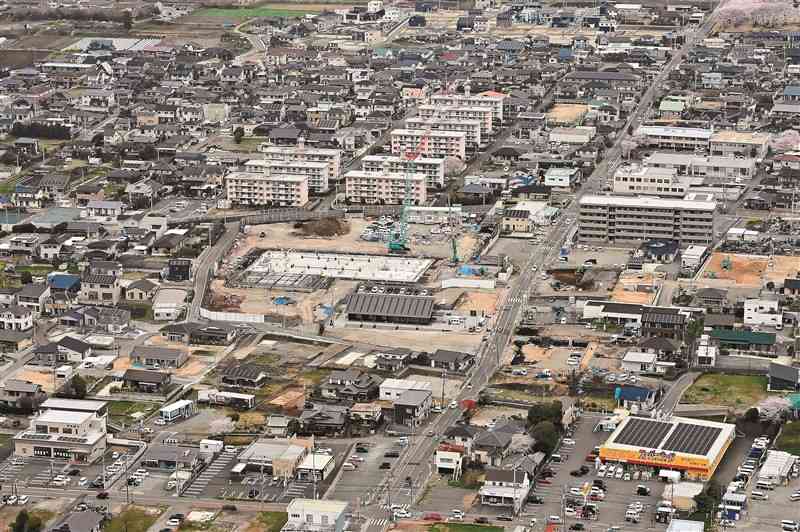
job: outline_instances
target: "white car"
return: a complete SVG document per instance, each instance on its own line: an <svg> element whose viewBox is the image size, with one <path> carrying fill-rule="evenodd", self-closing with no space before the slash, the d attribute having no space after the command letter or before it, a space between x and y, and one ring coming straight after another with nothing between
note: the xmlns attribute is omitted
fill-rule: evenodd
<svg viewBox="0 0 800 532"><path fill-rule="evenodd" d="M565 507L564 512L565 516L570 517L575 517L577 514L575 509L571 507Z"/></svg>
<svg viewBox="0 0 800 532"><path fill-rule="evenodd" d="M149 472L145 469L144 469L141 468L136 470L136 475L142 476L145 477L149 475Z"/></svg>
<svg viewBox="0 0 800 532"><path fill-rule="evenodd" d="M566 363L569 366L578 366L580 363L580 358L573 357L569 357ZM565 321L561 323L566 323Z"/></svg>
<svg viewBox="0 0 800 532"><path fill-rule="evenodd" d="M80 486L84 486L88 483L88 479L85 477L81 477L78 482L79 487Z"/></svg>
<svg viewBox="0 0 800 532"><path fill-rule="evenodd" d="M583 491L579 488L571 488L569 492L570 494L571 495L581 497L579 496L583 496Z"/></svg>
<svg viewBox="0 0 800 532"><path fill-rule="evenodd" d="M7 504L10 505L16 505L17 503L17 496L13 495L7 499Z"/></svg>
<svg viewBox="0 0 800 532"><path fill-rule="evenodd" d="M603 477L605 476L607 470L607 466L603 465L601 465L598 470L597 472L597 476L602 478Z"/></svg>
<svg viewBox="0 0 800 532"><path fill-rule="evenodd" d="M615 474L615 478L618 479L622 479L624 474L624 471L622 467L620 467L622 466L618 467Z"/></svg>
<svg viewBox="0 0 800 532"><path fill-rule="evenodd" d="M167 424L167 423L164 419L160 418L159 418L154 421L155 426L156 425L159 426L163 426Z"/></svg>
<svg viewBox="0 0 800 532"><path fill-rule="evenodd" d="M22 495L18 498L17 502L19 505L23 505L27 504L29 500L29 496L27 495Z"/></svg>
<svg viewBox="0 0 800 532"><path fill-rule="evenodd" d="M456 401L451 401L449 405L449 408L452 409L456 409L458 405Z"/></svg>
<svg viewBox="0 0 800 532"><path fill-rule="evenodd" d="M562 439L562 444L566 446L574 446L576 443L574 439L569 438L566 438Z"/></svg>
<svg viewBox="0 0 800 532"><path fill-rule="evenodd" d="M410 518L411 516L409 512L405 510L401 509L400 510L396 510L394 513L394 518L397 519L403 519Z"/></svg>

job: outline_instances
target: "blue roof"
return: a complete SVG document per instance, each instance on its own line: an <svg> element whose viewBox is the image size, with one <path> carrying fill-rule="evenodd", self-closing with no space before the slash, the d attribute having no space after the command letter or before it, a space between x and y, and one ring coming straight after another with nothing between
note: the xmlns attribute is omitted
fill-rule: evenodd
<svg viewBox="0 0 800 532"><path fill-rule="evenodd" d="M634 401L639 402L646 401L653 391L647 388L638 386L627 385L619 387L619 399L626 401Z"/></svg>
<svg viewBox="0 0 800 532"><path fill-rule="evenodd" d="M783 92L784 96L800 96L800 86L796 85L787 85L786 87L785 85Z"/></svg>
<svg viewBox="0 0 800 532"><path fill-rule="evenodd" d="M51 288L66 290L71 288L80 283L80 276L71 274L53 274L48 277L48 283Z"/></svg>

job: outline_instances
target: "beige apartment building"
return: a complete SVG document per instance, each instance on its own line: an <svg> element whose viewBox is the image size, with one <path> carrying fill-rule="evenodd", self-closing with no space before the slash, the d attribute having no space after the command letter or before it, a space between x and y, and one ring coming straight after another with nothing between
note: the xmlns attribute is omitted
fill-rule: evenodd
<svg viewBox="0 0 800 532"><path fill-rule="evenodd" d="M466 133L466 142L467 148L473 151L478 149L482 143L482 138L481 133L482 125L479 120L471 120L432 118L413 117L406 120L407 127L414 129L425 129L430 128L437 131L458 131Z"/></svg>
<svg viewBox="0 0 800 532"><path fill-rule="evenodd" d="M488 106L447 106L424 104L417 107L418 117L425 119L431 119L435 117L445 120L478 120L481 124L481 134L482 138L488 137L493 131L494 107Z"/></svg>
<svg viewBox="0 0 800 532"><path fill-rule="evenodd" d="M278 175L274 176L267 172L234 172L225 177L228 200L234 204L245 205L267 205L301 207L308 202L309 196L308 177L301 175Z"/></svg>
<svg viewBox="0 0 800 532"><path fill-rule="evenodd" d="M585 195L579 199L579 220L578 237L580 242L623 242L646 241L654 239L676 240L682 245L710 245L713 238L713 226L716 204L710 194L690 194L684 199L670 199L639 196L635 197L608 195Z"/></svg>
<svg viewBox="0 0 800 532"><path fill-rule="evenodd" d="M345 173L346 193L346 198L353 203L380 204L402 204L405 194L405 184L406 174L402 173L372 172L361 170L355 170ZM416 173L409 176L412 182L410 189L412 204L417 205L424 205L427 199L426 184L426 175L422 173Z"/></svg>
<svg viewBox="0 0 800 532"><path fill-rule="evenodd" d="M259 159L253 159L244 163L244 171L261 172L267 173L272 176L302 176L307 177L309 186L309 192L316 191L327 191L329 187L329 183L330 167L329 163L321 162L290 160L284 161L274 161Z"/></svg>
<svg viewBox="0 0 800 532"><path fill-rule="evenodd" d="M426 186L431 189L439 189L445 186L444 159L440 158L419 157L411 163L401 156L395 155L368 155L363 158L361 162L362 170L369 172L402 173L406 173L413 166L414 172L425 174L426 178Z"/></svg>
<svg viewBox="0 0 800 532"><path fill-rule="evenodd" d="M396 129L391 131L391 149L393 154L399 155L416 150L425 136L427 140L421 150L422 155L428 157L455 157L462 160L466 159L466 134L458 131L428 131L421 129Z"/></svg>
<svg viewBox="0 0 800 532"><path fill-rule="evenodd" d="M342 151L338 149L324 148L309 148L300 143L296 146L285 147L281 146L271 146L267 144L262 144L259 151L264 154L264 158L269 161L280 162L303 161L328 164L327 182L309 182L310 189L314 192L323 193L327 191L331 181L338 181L341 177L341 157Z"/></svg>
<svg viewBox="0 0 800 532"><path fill-rule="evenodd" d="M430 100L432 104L442 106L489 107L493 109L493 117L497 122L502 123L504 119L504 111L503 107L507 95L502 93L491 91L476 94L472 94L469 90L465 90L462 94L456 93L449 94L441 93L432 95Z"/></svg>

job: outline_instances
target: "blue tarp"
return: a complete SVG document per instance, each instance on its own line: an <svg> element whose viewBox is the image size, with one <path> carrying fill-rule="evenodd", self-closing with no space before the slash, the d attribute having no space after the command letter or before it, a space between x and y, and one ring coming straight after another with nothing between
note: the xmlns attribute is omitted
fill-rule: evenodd
<svg viewBox="0 0 800 532"><path fill-rule="evenodd" d="M280 296L281 297L277 297L273 300L276 305L287 305L291 304L291 300L290 299L286 297Z"/></svg>

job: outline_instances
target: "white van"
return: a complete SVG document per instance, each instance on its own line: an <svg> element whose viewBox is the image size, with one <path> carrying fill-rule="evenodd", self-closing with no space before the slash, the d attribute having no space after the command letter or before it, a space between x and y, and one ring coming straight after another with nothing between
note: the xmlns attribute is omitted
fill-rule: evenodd
<svg viewBox="0 0 800 532"><path fill-rule="evenodd" d="M768 494L765 493L761 491L753 490L751 493L751 497L755 500L768 500Z"/></svg>
<svg viewBox="0 0 800 532"><path fill-rule="evenodd" d="M355 465L349 462L345 462L342 467L343 470L346 471L355 471L356 468Z"/></svg>

